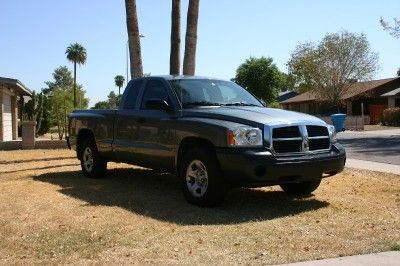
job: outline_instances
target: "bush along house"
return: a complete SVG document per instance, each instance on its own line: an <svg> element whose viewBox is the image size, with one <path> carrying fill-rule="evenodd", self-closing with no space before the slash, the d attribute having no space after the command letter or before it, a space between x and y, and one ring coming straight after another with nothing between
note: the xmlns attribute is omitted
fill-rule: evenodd
<svg viewBox="0 0 400 266"><path fill-rule="evenodd" d="M347 114L350 119L354 118L355 119L363 117L364 121L362 124L376 124L380 123L383 111L388 108L396 107L400 107L400 77L391 78L367 81L360 82L353 80L341 97L342 102L344 103L341 111ZM319 94L314 91L309 91L304 93L280 102L280 105L285 109L322 116L327 115L337 112L337 109L328 107Z"/></svg>

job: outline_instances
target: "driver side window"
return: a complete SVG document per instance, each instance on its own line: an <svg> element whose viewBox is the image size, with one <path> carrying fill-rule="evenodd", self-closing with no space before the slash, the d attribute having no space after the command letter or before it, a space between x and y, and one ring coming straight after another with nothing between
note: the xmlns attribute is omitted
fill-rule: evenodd
<svg viewBox="0 0 400 266"><path fill-rule="evenodd" d="M170 103L169 99L168 94L165 87L161 81L155 80L151 80L147 82L145 90L142 98L141 109L146 109L146 102L149 100L164 100L168 103Z"/></svg>

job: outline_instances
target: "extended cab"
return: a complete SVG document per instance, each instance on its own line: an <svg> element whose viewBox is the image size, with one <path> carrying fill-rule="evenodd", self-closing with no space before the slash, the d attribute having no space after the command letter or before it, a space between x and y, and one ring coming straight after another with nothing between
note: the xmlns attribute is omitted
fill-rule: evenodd
<svg viewBox="0 0 400 266"><path fill-rule="evenodd" d="M221 203L228 189L233 186L256 187L279 185L286 192L297 195L307 195L314 191L319 185L323 177L333 175L343 170L346 159L345 150L336 140L335 128L315 117L300 113L264 107L260 101L246 90L232 82L209 78L180 76L141 77L129 82L122 97L118 110L77 110L70 114L69 145L76 150L84 175L93 178L105 177L107 161L123 162L177 174L181 180L185 198L191 203L201 206L213 206Z"/></svg>

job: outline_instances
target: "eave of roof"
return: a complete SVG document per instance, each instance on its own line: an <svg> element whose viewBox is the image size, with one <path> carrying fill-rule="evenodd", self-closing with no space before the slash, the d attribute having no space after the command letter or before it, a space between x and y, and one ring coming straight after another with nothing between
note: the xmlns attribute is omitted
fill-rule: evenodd
<svg viewBox="0 0 400 266"><path fill-rule="evenodd" d="M288 103L299 103L303 102L314 101L316 98L316 94L313 92L315 91L310 91L303 93L293 97L279 103L285 104Z"/></svg>
<svg viewBox="0 0 400 266"><path fill-rule="evenodd" d="M13 79L4 77L0 77L0 83L12 87L12 88L17 90L23 95L27 96L31 96L32 95L32 91L23 84L23 83L16 79Z"/></svg>
<svg viewBox="0 0 400 266"><path fill-rule="evenodd" d="M400 95L400 87L398 88L393 90L381 95L381 97L387 97Z"/></svg>

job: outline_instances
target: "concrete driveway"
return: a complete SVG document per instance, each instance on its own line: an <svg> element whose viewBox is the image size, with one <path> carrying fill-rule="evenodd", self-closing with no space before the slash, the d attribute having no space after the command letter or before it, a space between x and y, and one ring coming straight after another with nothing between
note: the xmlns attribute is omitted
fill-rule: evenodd
<svg viewBox="0 0 400 266"><path fill-rule="evenodd" d="M359 132L355 131L350 131L340 132L338 135L338 141L345 146L348 158L369 161L392 164L396 165L400 165L400 129L394 129L392 130L368 131Z"/></svg>

